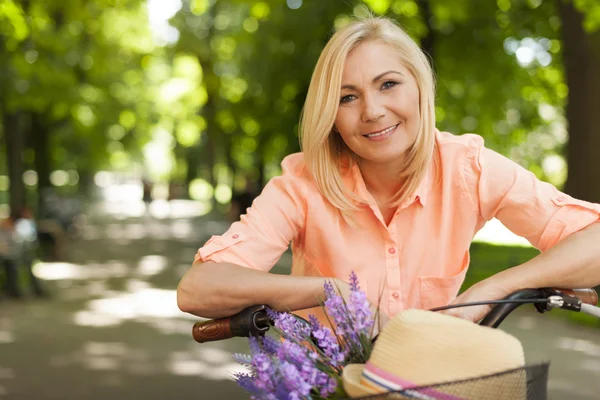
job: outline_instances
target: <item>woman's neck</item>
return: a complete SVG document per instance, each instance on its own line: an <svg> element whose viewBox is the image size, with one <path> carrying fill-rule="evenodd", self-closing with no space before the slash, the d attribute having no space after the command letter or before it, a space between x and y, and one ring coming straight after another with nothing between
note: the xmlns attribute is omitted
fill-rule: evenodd
<svg viewBox="0 0 600 400"><path fill-rule="evenodd" d="M380 206L389 203L391 199L395 197L405 183L407 178L402 177L397 166L388 164L372 164L361 162L359 166L366 188L375 199Z"/></svg>

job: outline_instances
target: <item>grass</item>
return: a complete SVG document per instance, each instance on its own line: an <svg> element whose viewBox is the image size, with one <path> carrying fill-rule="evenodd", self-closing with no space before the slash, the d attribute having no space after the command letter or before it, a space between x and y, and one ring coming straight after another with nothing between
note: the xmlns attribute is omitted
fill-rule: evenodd
<svg viewBox="0 0 600 400"><path fill-rule="evenodd" d="M474 284L495 274L505 269L516 266L529 260L539 254L539 251L534 248L517 246L497 245L476 242L471 245L471 260L469 269L462 287L461 292L465 290ZM573 312L550 313L550 314L562 318L581 324L595 326L600 326L600 321L598 318L584 314Z"/></svg>

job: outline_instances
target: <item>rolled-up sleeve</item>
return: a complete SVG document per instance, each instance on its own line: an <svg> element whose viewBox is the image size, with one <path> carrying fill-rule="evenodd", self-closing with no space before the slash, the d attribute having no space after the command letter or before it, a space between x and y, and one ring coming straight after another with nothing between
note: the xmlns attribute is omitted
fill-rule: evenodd
<svg viewBox="0 0 600 400"><path fill-rule="evenodd" d="M514 233L525 238L535 247L542 251L549 249L566 237L600 220L600 205L576 199L559 191L551 184L538 180L534 174L504 156L484 147L482 138L474 135L470 145L467 149L468 155L465 159L467 163L464 170L466 187L478 207L482 218L487 221L495 217Z"/></svg>
<svg viewBox="0 0 600 400"><path fill-rule="evenodd" d="M241 216L240 221L233 223L224 235L212 236L198 251L195 258L195 262L202 261L225 262L263 271L269 271L276 263L292 241L296 239L303 229L306 211L305 186L304 177L300 175L284 160L282 164L283 170L282 175L274 178L269 181L259 196L255 199L245 215Z"/></svg>

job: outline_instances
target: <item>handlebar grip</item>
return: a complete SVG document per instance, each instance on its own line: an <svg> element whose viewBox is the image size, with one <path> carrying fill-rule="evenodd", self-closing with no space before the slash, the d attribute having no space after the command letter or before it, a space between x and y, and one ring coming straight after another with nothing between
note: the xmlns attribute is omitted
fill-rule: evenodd
<svg viewBox="0 0 600 400"><path fill-rule="evenodd" d="M233 316L212 320L195 323L192 330L192 336L197 342L202 343L227 339L234 337L242 337L259 336L264 335L269 328L271 322L267 312L267 306L263 305L255 305L246 308Z"/></svg>
<svg viewBox="0 0 600 400"><path fill-rule="evenodd" d="M231 338L234 336L230 324L230 318L224 318L222 319L212 320L195 323L192 330L192 335L195 341L202 343L213 341L217 341Z"/></svg>
<svg viewBox="0 0 600 400"><path fill-rule="evenodd" d="M598 304L598 294L595 289L591 288L584 288L580 289L554 289L566 295L574 297L579 298L583 303L595 306Z"/></svg>

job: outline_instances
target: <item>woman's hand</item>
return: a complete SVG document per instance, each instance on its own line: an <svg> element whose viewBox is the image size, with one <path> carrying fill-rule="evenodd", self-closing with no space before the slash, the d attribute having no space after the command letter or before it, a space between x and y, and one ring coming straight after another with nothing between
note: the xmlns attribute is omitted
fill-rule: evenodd
<svg viewBox="0 0 600 400"><path fill-rule="evenodd" d="M451 305L472 302L495 300L503 299L515 290L508 287L493 279L495 277L491 277L477 283L454 299ZM484 305L480 306L472 306L449 309L441 312L474 322L477 322L484 318L492 309L494 305Z"/></svg>

